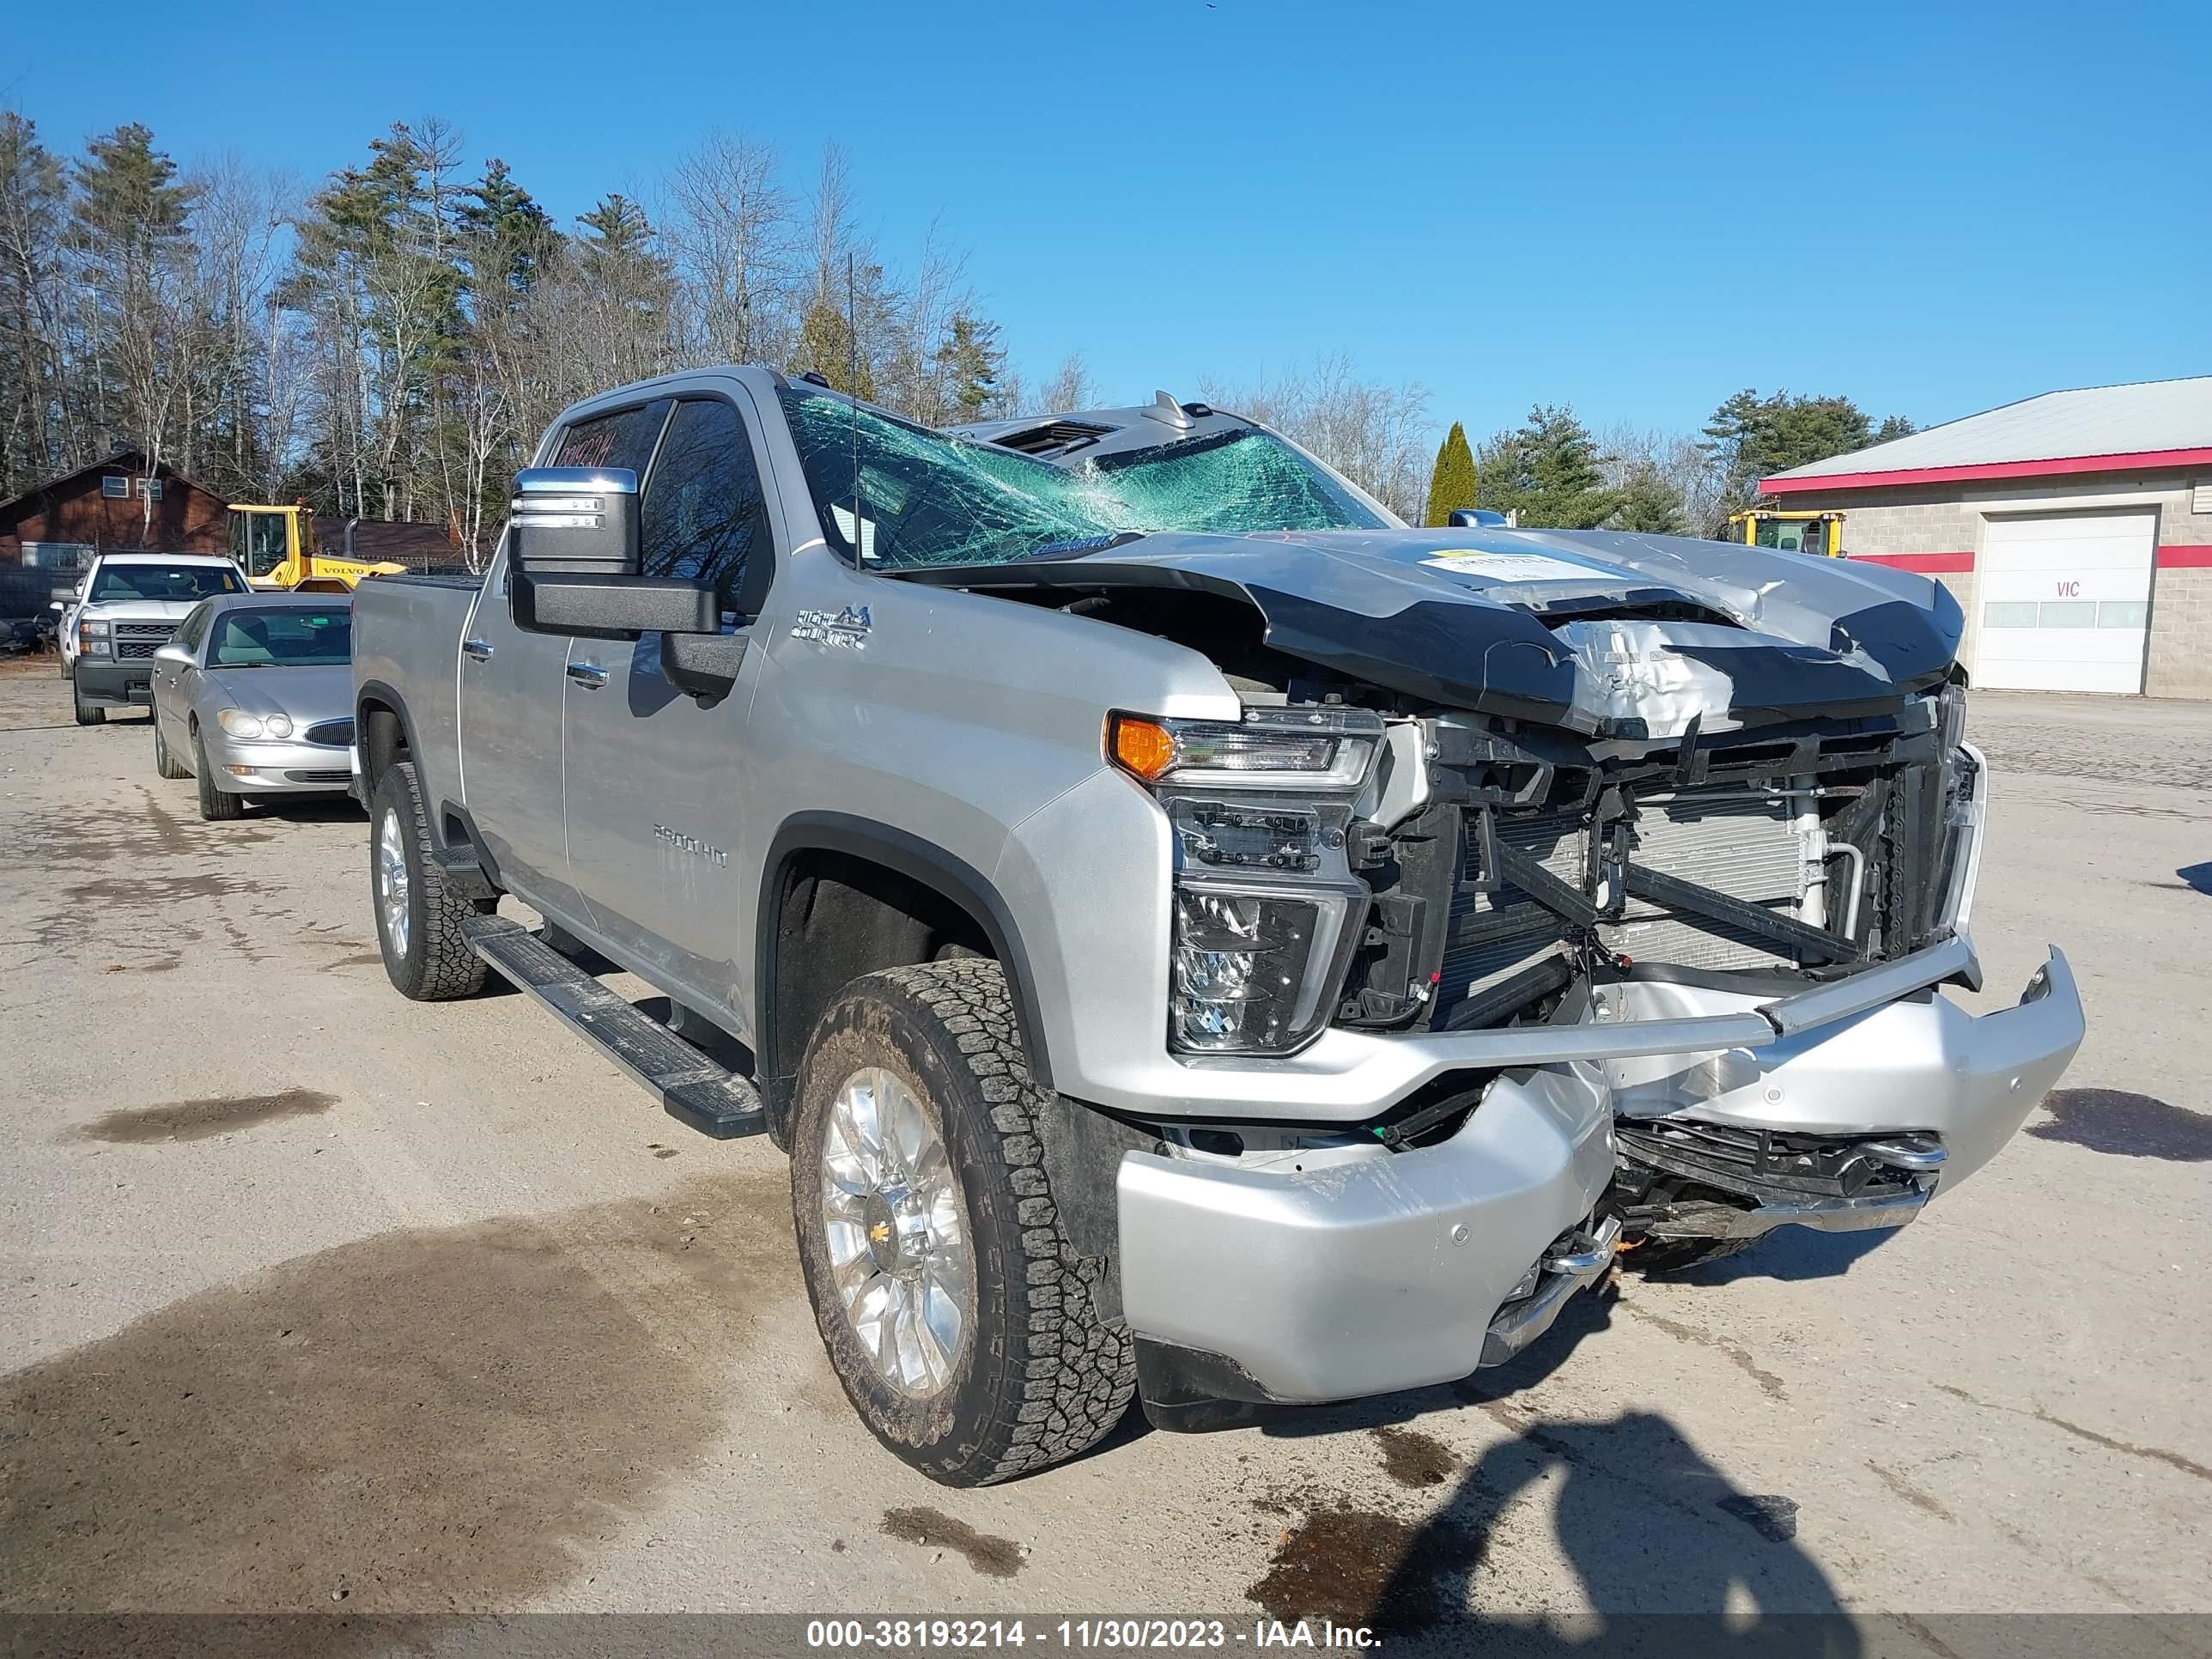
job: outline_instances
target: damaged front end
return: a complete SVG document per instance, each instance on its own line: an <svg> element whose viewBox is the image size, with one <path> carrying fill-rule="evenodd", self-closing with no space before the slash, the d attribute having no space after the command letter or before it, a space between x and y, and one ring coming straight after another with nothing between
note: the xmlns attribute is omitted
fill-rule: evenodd
<svg viewBox="0 0 2212 1659"><path fill-rule="evenodd" d="M1826 645L1717 620L1723 596L1638 584L1643 617L1583 576L1545 595L1520 582L1510 629L1541 629L1553 654L1533 665L1511 642L1484 670L1513 714L1465 687L1466 707L1427 703L1422 682L1467 678L1448 652L1399 663L1338 596L1336 623L1270 586L1251 605L1267 625L1243 638L1190 587L1177 617L1145 582L1070 592L1054 596L1105 621L1188 632L1200 616L1246 704L1250 734L1298 733L1371 757L1334 793L1281 776L1166 775L1152 783L1176 837L1178 975L1169 1041L1192 1066L1231 1055L1336 1056L1352 1035L1425 1057L1417 1083L1335 1133L1169 1124L1156 1153L1124 1160L1121 1198L1131 1318L1147 1344L1147 1399L1168 1421L1181 1401L1332 1399L1501 1363L1535 1338L1622 1248L1682 1261L1791 1224L1832 1231L1899 1226L1990 1158L2061 1073L2082 1036L2078 999L2057 951L2013 1010L1974 1018L1939 990L1980 983L1967 927L1989 782L1951 666L1956 612L1852 589L1856 609L1813 619L1802 598L1769 590L1763 605ZM1210 889L1270 890L1288 922L1228 927ZM1190 1283L1190 1259L1236 1261L1215 1290Z"/></svg>
<svg viewBox="0 0 2212 1659"><path fill-rule="evenodd" d="M831 460L856 444L865 486L817 503L857 563L896 578L1053 610L1201 653L1238 697L1241 720L1179 720L1143 707L1108 712L1103 743L1122 775L1109 802L1069 792L1023 823L1024 846L1065 844L1141 785L1173 854L1164 915L1131 918L1123 979L1155 1035L1083 1046L1077 1095L1139 1139L1115 1163L1119 1291L1156 1417L1235 1401L1333 1400L1445 1380L1517 1352L1622 1249L1728 1243L1780 1225L1896 1226L1993 1156L2069 1061L2083 1030L2072 977L2055 949L2014 1008L1972 1017L1939 988L1979 983L1968 933L1989 779L1965 728L1957 605L1924 577L1739 545L1606 532L1405 529L1291 445L1190 404L1191 436L1079 459L1120 439L1106 410L1048 466L901 430L881 436L794 393L793 435ZM1124 987L1089 980L1098 1006Z"/></svg>

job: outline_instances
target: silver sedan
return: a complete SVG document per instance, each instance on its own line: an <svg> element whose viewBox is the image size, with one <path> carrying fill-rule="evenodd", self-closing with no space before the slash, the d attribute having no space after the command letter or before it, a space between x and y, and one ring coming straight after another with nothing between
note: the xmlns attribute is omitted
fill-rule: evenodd
<svg viewBox="0 0 2212 1659"><path fill-rule="evenodd" d="M185 616L171 641L155 653L151 687L155 766L162 778L195 777L203 818L228 820L240 816L247 799L292 793L343 792L350 783L348 753L352 738L351 596L238 593L207 599Z"/></svg>

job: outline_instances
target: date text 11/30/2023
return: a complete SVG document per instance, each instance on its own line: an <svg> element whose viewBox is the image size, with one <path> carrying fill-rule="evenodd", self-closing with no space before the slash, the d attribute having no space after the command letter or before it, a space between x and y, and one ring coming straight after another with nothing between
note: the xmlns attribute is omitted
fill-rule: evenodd
<svg viewBox="0 0 2212 1659"><path fill-rule="evenodd" d="M1338 1625L1329 1620L1232 1621L1217 1619L1103 1618L1027 1620L1016 1618L815 1619L805 1626L808 1648L826 1652L990 1650L1031 1645L1086 1651L1239 1648L1256 1652L1322 1650L1358 1650L1380 1647L1379 1638L1369 1626Z"/></svg>

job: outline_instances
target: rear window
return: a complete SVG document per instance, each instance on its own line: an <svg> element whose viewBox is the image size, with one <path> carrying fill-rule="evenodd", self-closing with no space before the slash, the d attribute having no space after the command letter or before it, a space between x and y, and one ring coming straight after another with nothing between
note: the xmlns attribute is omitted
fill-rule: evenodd
<svg viewBox="0 0 2212 1659"><path fill-rule="evenodd" d="M244 585L229 566L191 565L167 566L156 563L105 565L96 576L88 598L91 604L120 600L188 601L246 591Z"/></svg>

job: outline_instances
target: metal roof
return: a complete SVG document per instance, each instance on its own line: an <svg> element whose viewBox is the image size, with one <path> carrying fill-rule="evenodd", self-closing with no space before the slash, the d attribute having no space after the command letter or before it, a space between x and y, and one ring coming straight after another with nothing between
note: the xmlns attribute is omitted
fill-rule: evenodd
<svg viewBox="0 0 2212 1659"><path fill-rule="evenodd" d="M2012 463L2212 450L2212 375L2053 392L1939 425L1892 441L1778 472L1768 481L2002 465Z"/></svg>

